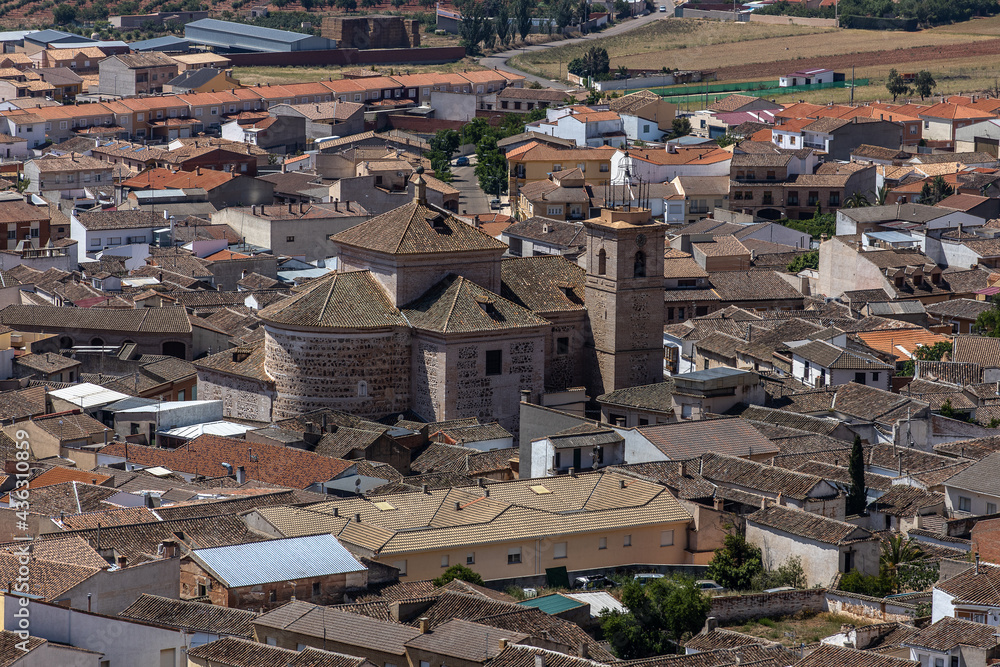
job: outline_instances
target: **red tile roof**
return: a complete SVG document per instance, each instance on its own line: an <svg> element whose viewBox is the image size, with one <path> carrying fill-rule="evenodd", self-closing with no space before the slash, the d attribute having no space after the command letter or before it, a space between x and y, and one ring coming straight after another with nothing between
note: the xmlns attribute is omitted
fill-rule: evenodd
<svg viewBox="0 0 1000 667"><path fill-rule="evenodd" d="M179 449L171 450L128 444L127 449L128 462L149 466L161 466L179 472L204 475L212 477L227 474L221 463L227 463L235 468L244 467L248 478L291 488L305 489L313 484L332 480L352 466L352 462L336 459L289 447L259 443L248 443L243 440L203 434ZM126 457L126 444L113 443L102 449L103 456Z"/></svg>

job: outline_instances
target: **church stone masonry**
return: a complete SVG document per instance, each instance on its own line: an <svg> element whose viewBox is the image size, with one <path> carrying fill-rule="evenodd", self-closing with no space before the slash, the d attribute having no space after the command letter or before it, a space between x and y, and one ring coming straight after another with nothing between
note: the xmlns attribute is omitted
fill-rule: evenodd
<svg viewBox="0 0 1000 667"><path fill-rule="evenodd" d="M663 274L664 226L651 221L649 210L603 210L600 217L586 221L588 272L559 256L502 259L507 246L444 211L427 206L423 178L419 177L412 202L330 237L337 247L340 270L307 284L292 297L261 310L265 339L256 347L220 353L197 362L200 395L223 399L226 412L277 420L324 407L373 419L412 410L429 421L474 417L516 430L522 390L538 401L543 393L585 384L590 396L625 387L656 382L662 378ZM260 387L258 407L248 405L247 386Z"/></svg>

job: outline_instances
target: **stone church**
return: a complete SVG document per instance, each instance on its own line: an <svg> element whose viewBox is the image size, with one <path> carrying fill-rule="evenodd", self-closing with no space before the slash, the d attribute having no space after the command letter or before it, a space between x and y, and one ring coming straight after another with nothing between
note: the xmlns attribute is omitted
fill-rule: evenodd
<svg viewBox="0 0 1000 667"><path fill-rule="evenodd" d="M337 271L305 284L291 297L259 311L265 332L263 343L218 353L197 362L199 399L223 399L227 416L267 422L326 407L374 419L410 411L431 422L474 416L516 431L522 390L539 402L543 394L583 386L590 397L625 387L662 381L664 225L653 222L647 210L602 210L600 217L586 221L588 271L558 255L504 259L506 245L426 202L424 180L419 176L412 202L331 236L339 250Z"/></svg>

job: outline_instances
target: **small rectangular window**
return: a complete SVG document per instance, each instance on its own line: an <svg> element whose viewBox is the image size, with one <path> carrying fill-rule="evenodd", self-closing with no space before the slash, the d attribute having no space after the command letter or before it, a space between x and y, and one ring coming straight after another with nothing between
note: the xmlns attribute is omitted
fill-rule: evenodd
<svg viewBox="0 0 1000 667"><path fill-rule="evenodd" d="M661 531L661 546L672 546L674 543L674 530L667 530L665 531Z"/></svg>
<svg viewBox="0 0 1000 667"><path fill-rule="evenodd" d="M444 554L441 558L441 565L439 565L443 568L447 568L449 565L449 556Z"/></svg>
<svg viewBox="0 0 1000 667"><path fill-rule="evenodd" d="M986 503L986 514L995 514L997 511L997 507L996 503L988 503L990 502Z"/></svg>
<svg viewBox="0 0 1000 667"><path fill-rule="evenodd" d="M971 498L959 496L959 510L963 512L971 512Z"/></svg>
<svg viewBox="0 0 1000 667"><path fill-rule="evenodd" d="M512 548L508 550L508 564L521 564L521 548L519 547L517 548Z"/></svg>
<svg viewBox="0 0 1000 667"><path fill-rule="evenodd" d="M471 552L467 554L466 561L466 565L470 565L475 563L475 552Z"/></svg>
<svg viewBox="0 0 1000 667"><path fill-rule="evenodd" d="M316 597L320 596L321 592L321 586L320 582L314 582L312 585L312 597Z"/></svg>
<svg viewBox="0 0 1000 667"><path fill-rule="evenodd" d="M567 558L567 542L561 542L559 543L555 543L553 549L553 559L562 559Z"/></svg>
<svg viewBox="0 0 1000 667"><path fill-rule="evenodd" d="M392 567L393 567L399 570L399 576L407 576L407 560L402 560L391 563Z"/></svg>
<svg viewBox="0 0 1000 667"><path fill-rule="evenodd" d="M485 354L485 374L488 376L502 375L502 350L488 350Z"/></svg>
<svg viewBox="0 0 1000 667"><path fill-rule="evenodd" d="M286 236L286 243L292 243L295 241L295 237L293 236Z"/></svg>
<svg viewBox="0 0 1000 667"><path fill-rule="evenodd" d="M266 644L270 646L277 646L277 642L276 638L270 636L266 636Z"/></svg>
<svg viewBox="0 0 1000 667"><path fill-rule="evenodd" d="M631 540L632 536L629 534L630 535L625 535L623 539L623 546L626 547L630 547L631 545Z"/></svg>
<svg viewBox="0 0 1000 667"><path fill-rule="evenodd" d="M599 539L599 547L598 545L599 550L603 550L607 549L607 539L606 537L602 537L600 538Z"/></svg>
<svg viewBox="0 0 1000 667"><path fill-rule="evenodd" d="M563 356L569 354L569 337L557 337L556 354Z"/></svg>

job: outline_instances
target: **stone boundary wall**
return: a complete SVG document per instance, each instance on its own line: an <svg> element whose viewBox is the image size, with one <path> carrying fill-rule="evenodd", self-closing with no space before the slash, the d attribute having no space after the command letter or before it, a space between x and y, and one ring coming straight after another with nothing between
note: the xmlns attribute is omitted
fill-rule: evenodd
<svg viewBox="0 0 1000 667"><path fill-rule="evenodd" d="M764 23L778 25L799 25L817 27L838 27L839 23L837 19L810 18L804 17L785 16L773 15L761 15L754 13L749 13L749 22Z"/></svg>
<svg viewBox="0 0 1000 667"><path fill-rule="evenodd" d="M791 615L801 611L826 612L825 589L818 588L783 592L725 596L713 597L710 615L715 617L720 624L765 617Z"/></svg>
<svg viewBox="0 0 1000 667"><path fill-rule="evenodd" d="M912 622L916 615L916 604L912 604L883 598L878 598L841 591L831 591L827 590L825 596L827 607L826 611L851 615L883 622Z"/></svg>

